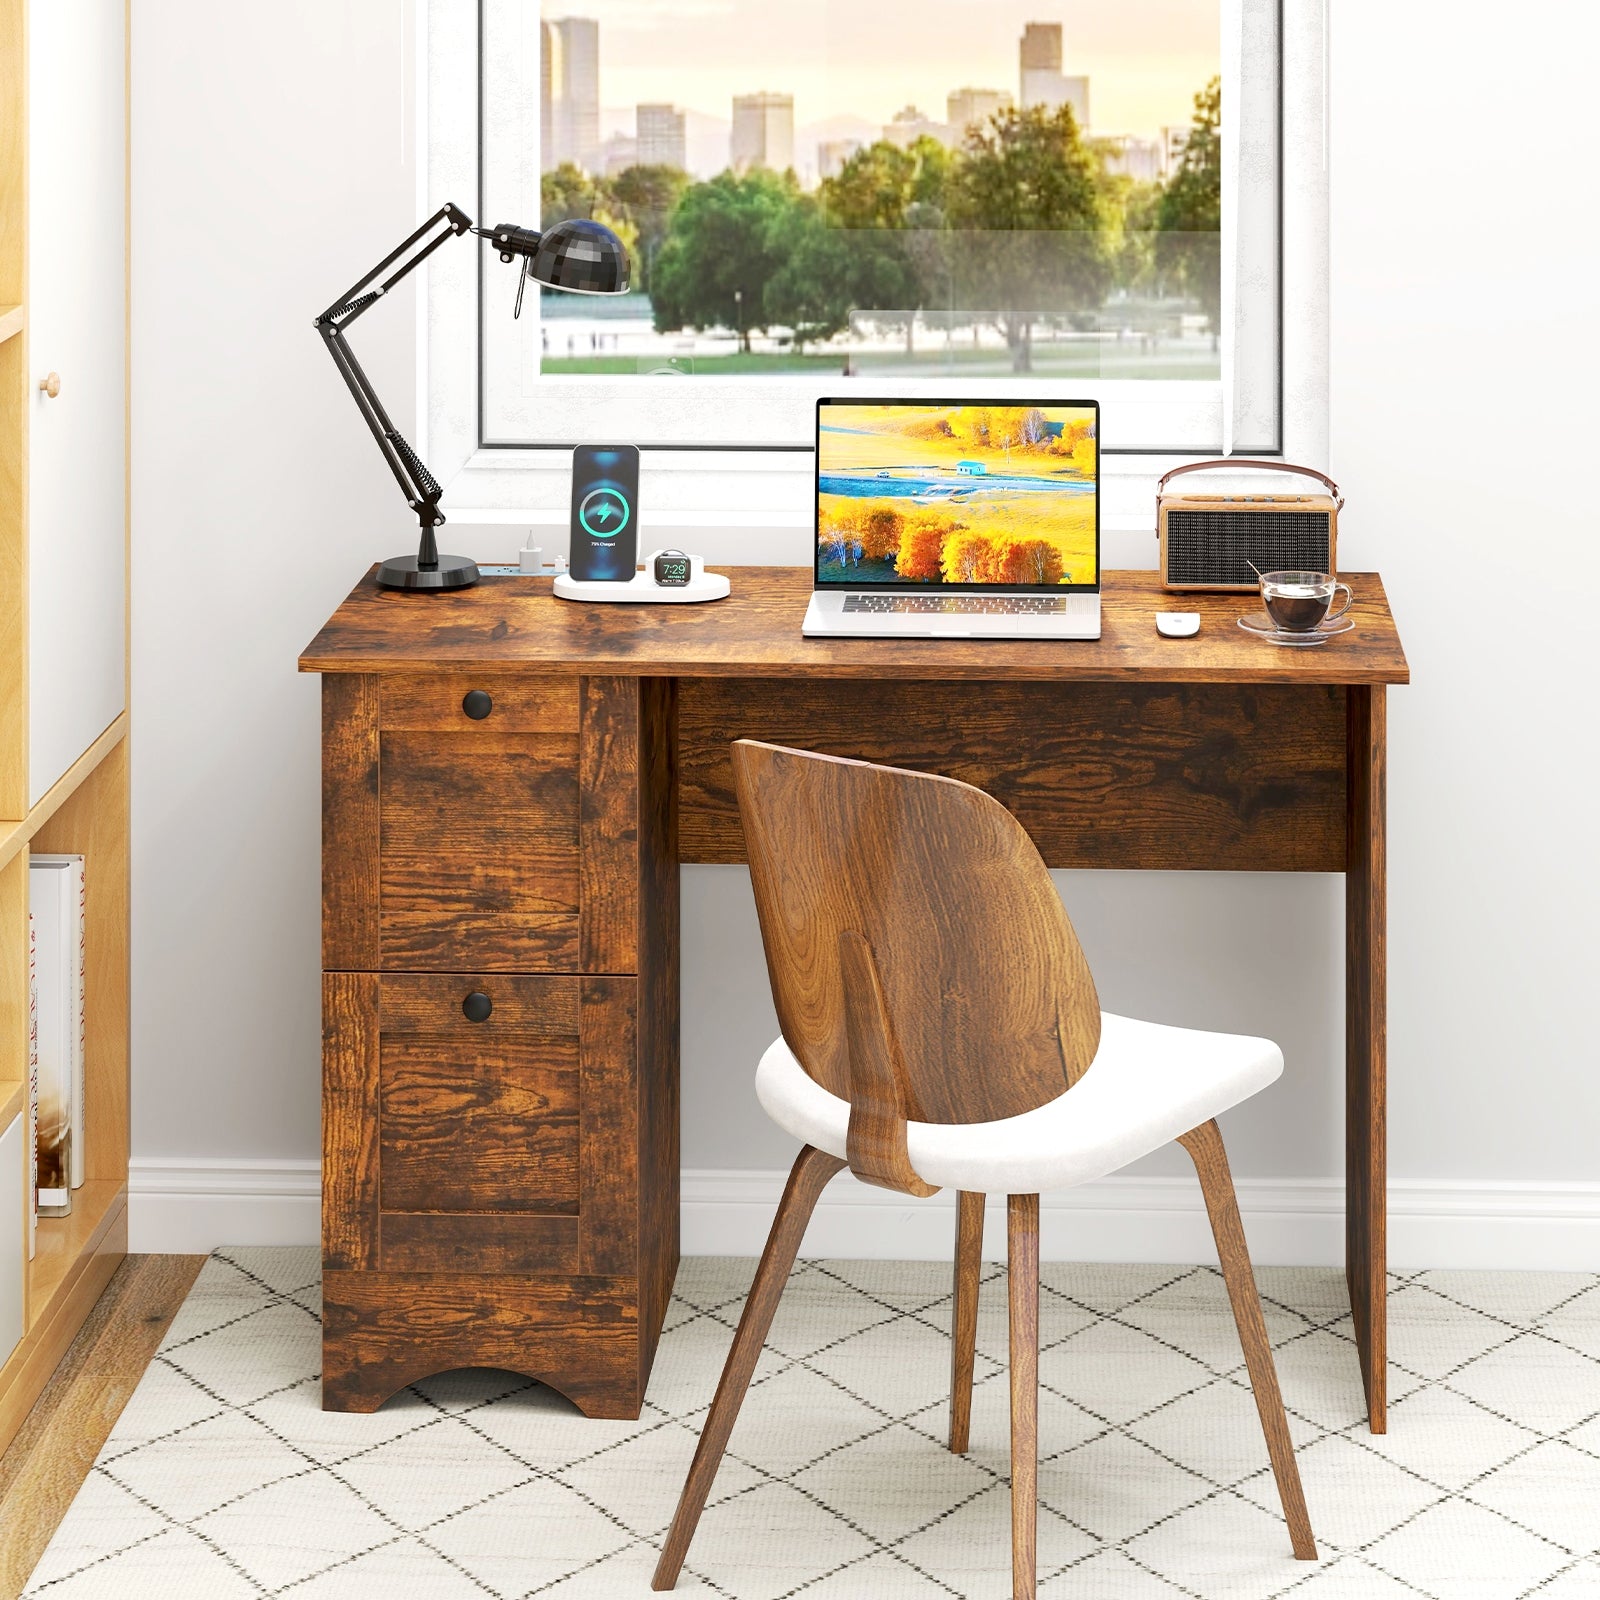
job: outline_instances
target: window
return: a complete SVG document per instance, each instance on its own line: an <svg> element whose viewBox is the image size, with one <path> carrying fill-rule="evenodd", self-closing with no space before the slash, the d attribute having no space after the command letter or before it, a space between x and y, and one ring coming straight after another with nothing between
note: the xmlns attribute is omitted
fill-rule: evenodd
<svg viewBox="0 0 1600 1600"><path fill-rule="evenodd" d="M1128 455L1281 452L1306 422L1285 412L1287 357L1312 367L1321 290L1295 298L1297 328L1284 328L1285 274L1303 270L1285 230L1285 156L1315 149L1319 167L1296 192L1314 266L1320 167L1321 9L1273 0L908 0L543 0L427 0L428 200L458 199L483 223L593 215L615 226L631 246L635 288L615 301L532 295L514 322L515 274L447 252L434 259L428 297L428 448L454 478L448 504L511 508L531 505L527 469L564 465L572 442L614 434L640 443L655 466L809 475L813 402L819 394L1002 398L1045 390L1101 401L1107 452Z"/></svg>

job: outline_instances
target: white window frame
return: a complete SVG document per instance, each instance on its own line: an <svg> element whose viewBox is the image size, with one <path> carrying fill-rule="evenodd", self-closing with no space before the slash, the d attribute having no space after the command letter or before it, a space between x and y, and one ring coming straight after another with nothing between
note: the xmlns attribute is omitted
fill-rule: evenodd
<svg viewBox="0 0 1600 1600"><path fill-rule="evenodd" d="M1216 448L1164 452L1116 446L1118 420L1132 423L1124 438L1162 412L1183 417L1186 437L1196 433L1197 404L1210 407L1208 430L1226 452L1259 445L1233 422L1260 410L1241 363L1232 358L1240 295L1258 292L1233 245L1241 230L1279 217L1277 450L1257 452L1324 466L1327 446L1328 328L1325 0L1265 0L1277 9L1280 170L1274 192L1240 166L1241 139L1229 136L1229 109L1241 97L1224 93L1223 366L1222 385L1127 381L1082 384L1101 400L1107 420L1102 499L1105 565L1149 564L1152 552L1116 537L1148 532L1154 525L1154 480L1168 467ZM419 297L418 428L423 456L446 489L444 507L453 522L564 528L573 437L552 437L548 447L498 448L479 444L481 394L479 293L509 300L515 276L480 247L435 254ZM813 467L809 447L645 449L640 492L642 521L663 533L692 527L700 533L696 547L713 560L809 560ZM479 0L414 0L422 11L418 57L419 213L426 216L449 198L480 218ZM1262 0L1223 0L1223 83L1239 82L1251 13L1260 17ZM641 405L684 404L705 379L621 379ZM626 417L609 410L607 432L627 438ZM776 537L751 545L750 532L762 528Z"/></svg>

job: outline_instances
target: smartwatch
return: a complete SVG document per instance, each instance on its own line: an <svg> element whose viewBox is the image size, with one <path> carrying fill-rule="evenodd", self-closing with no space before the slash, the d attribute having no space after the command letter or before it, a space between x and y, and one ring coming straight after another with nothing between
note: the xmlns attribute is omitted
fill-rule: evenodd
<svg viewBox="0 0 1600 1600"><path fill-rule="evenodd" d="M653 562L653 578L658 587L686 587L690 581L691 558L681 551L668 549L657 553Z"/></svg>

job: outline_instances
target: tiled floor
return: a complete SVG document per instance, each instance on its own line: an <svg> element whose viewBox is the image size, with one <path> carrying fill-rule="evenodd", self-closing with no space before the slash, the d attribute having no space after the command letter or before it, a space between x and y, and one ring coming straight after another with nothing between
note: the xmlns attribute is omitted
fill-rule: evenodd
<svg viewBox="0 0 1600 1600"><path fill-rule="evenodd" d="M1391 1432L1367 1433L1340 1273L1267 1268L1259 1273L1322 1561L1292 1561L1220 1279L1209 1269L1051 1265L1044 1270L1040 1493L1041 1595L1112 1600L1135 1597L1493 1600L1600 1600L1600 1277L1420 1272L1392 1280ZM56 1600L228 1600L233 1596L642 1598L753 1264L709 1258L684 1262L643 1417L636 1423L588 1422L549 1391L503 1374L455 1374L420 1385L368 1418L318 1410L318 1285L314 1251L236 1250L209 1262L26 1592ZM800 1593L818 1600L1009 1596L1004 1294L999 1267L986 1269L971 1454L957 1459L942 1448L948 1368L948 1269L932 1264L831 1261L804 1264L790 1285L678 1592L766 1600Z"/></svg>

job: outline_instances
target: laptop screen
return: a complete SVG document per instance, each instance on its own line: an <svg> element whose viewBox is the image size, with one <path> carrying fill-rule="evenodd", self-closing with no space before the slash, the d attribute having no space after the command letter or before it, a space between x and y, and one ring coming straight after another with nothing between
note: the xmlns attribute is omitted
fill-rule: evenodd
<svg viewBox="0 0 1600 1600"><path fill-rule="evenodd" d="M815 577L818 585L976 588L1021 591L1098 588L1099 578L1099 408L1095 401L1025 404L824 400L818 401Z"/></svg>

